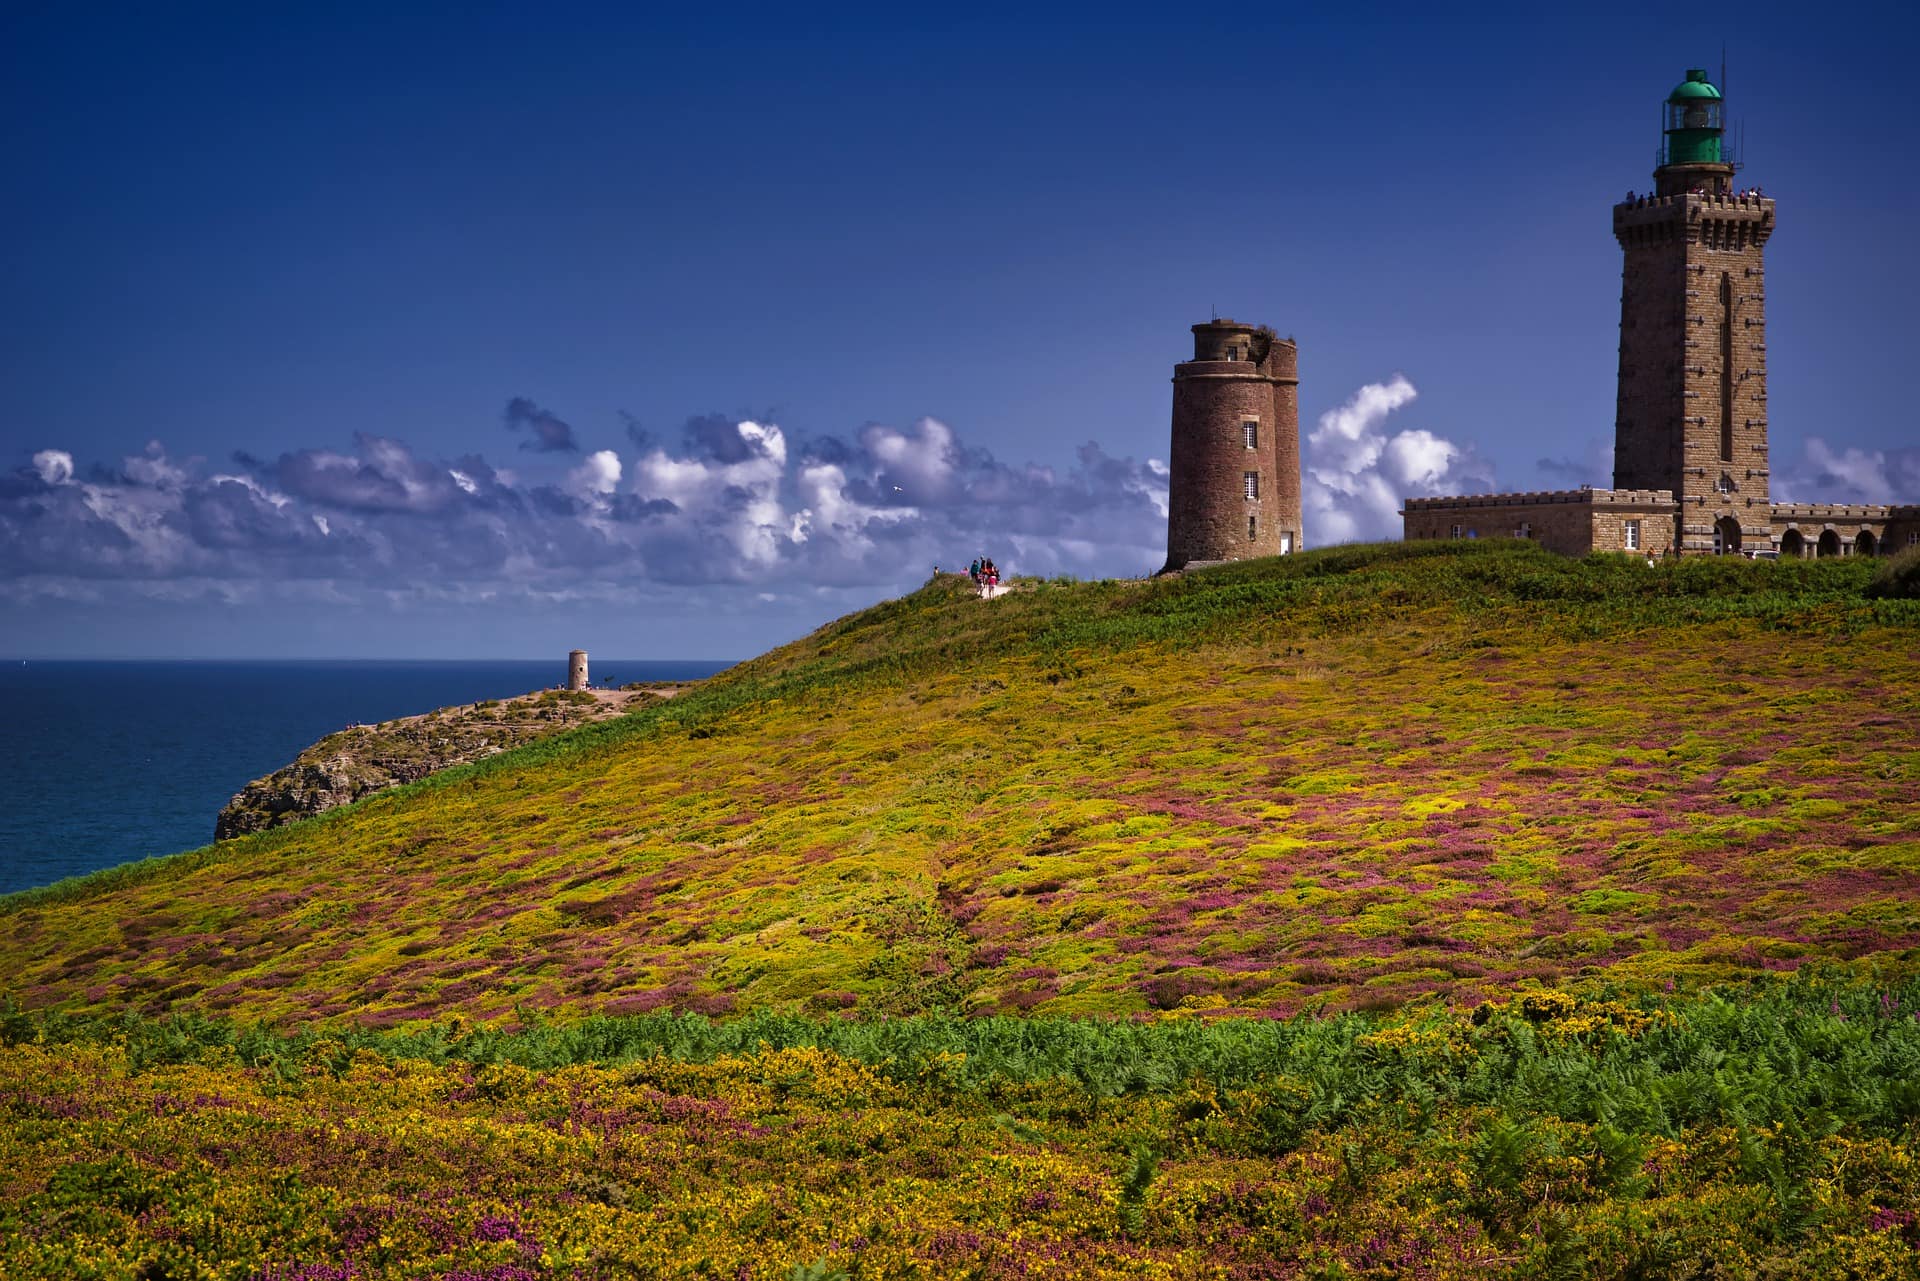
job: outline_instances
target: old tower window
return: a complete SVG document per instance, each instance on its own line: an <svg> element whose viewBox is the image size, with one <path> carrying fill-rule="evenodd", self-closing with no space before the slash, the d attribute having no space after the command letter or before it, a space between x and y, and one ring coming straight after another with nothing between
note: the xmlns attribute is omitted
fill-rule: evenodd
<svg viewBox="0 0 1920 1281"><path fill-rule="evenodd" d="M1281 554L1292 554L1294 536L1291 530L1281 532L1279 549Z"/></svg>
<svg viewBox="0 0 1920 1281"><path fill-rule="evenodd" d="M1257 517L1253 515L1249 515L1248 520L1248 537L1249 541L1255 540L1257 536Z"/></svg>
<svg viewBox="0 0 1920 1281"><path fill-rule="evenodd" d="M1245 448L1250 450L1258 448L1258 429L1259 425L1257 419L1249 419L1242 422Z"/></svg>
<svg viewBox="0 0 1920 1281"><path fill-rule="evenodd" d="M1625 549L1629 551L1638 551L1641 547L1641 522L1637 519L1627 519L1623 523Z"/></svg>
<svg viewBox="0 0 1920 1281"><path fill-rule="evenodd" d="M1456 540L1462 538L1462 526L1459 524L1453 524L1451 527L1451 538Z"/></svg>
<svg viewBox="0 0 1920 1281"><path fill-rule="evenodd" d="M1257 500L1259 496L1259 473L1255 471L1245 471L1243 475L1243 483L1244 497L1248 500Z"/></svg>

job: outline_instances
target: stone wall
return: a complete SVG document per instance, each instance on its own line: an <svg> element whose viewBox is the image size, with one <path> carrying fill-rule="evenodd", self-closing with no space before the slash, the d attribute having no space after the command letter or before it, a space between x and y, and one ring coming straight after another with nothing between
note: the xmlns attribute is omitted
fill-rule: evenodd
<svg viewBox="0 0 1920 1281"><path fill-rule="evenodd" d="M1467 539L1526 537L1538 542L1549 551L1579 557L1593 551L1628 552L1660 557L1670 554L1674 542L1676 504L1670 492L1584 489L1564 491L1541 491L1407 500L1402 514L1404 538ZM1628 549L1628 521L1639 521L1638 549Z"/></svg>
<svg viewBox="0 0 1920 1281"><path fill-rule="evenodd" d="M1298 415L1298 384L1297 347L1289 339L1275 343L1266 365L1269 376L1273 378L1273 472L1274 482L1273 517L1282 532L1291 534L1291 546L1285 549L1296 553L1305 548Z"/></svg>
<svg viewBox="0 0 1920 1281"><path fill-rule="evenodd" d="M1811 558L1823 555L1892 555L1920 545L1920 506L1898 506L1835 504L1781 504L1774 504L1770 510L1770 539L1783 558Z"/></svg>
<svg viewBox="0 0 1920 1281"><path fill-rule="evenodd" d="M1727 520L1738 526L1741 547L1768 546L1770 539L1770 466L1768 454L1763 250L1775 226L1774 201L1756 196L1687 193L1637 199L1614 206L1614 232L1624 252L1615 453L1615 487L1671 490L1681 500L1681 550L1688 553L1712 552L1716 525Z"/></svg>

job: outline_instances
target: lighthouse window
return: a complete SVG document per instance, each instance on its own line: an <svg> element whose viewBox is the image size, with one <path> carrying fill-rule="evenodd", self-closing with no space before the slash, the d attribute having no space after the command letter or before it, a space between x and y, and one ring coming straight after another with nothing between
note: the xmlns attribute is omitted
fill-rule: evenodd
<svg viewBox="0 0 1920 1281"><path fill-rule="evenodd" d="M1640 521L1636 519L1628 519L1623 522L1625 550L1636 551L1640 550L1640 538L1641 532Z"/></svg>
<svg viewBox="0 0 1920 1281"><path fill-rule="evenodd" d="M1243 432L1245 448L1250 450L1258 448L1258 421L1253 419L1243 421Z"/></svg>
<svg viewBox="0 0 1920 1281"><path fill-rule="evenodd" d="M1243 481L1244 497L1249 500L1257 500L1259 496L1259 473L1255 471L1248 471L1243 473Z"/></svg>
<svg viewBox="0 0 1920 1281"><path fill-rule="evenodd" d="M1249 515L1248 520L1248 539L1251 541L1256 539L1257 535L1257 517L1253 515Z"/></svg>

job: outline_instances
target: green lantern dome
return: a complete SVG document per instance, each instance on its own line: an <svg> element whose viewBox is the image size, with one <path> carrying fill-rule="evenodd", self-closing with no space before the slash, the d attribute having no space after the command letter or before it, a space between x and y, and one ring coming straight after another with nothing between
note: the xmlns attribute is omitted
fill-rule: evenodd
<svg viewBox="0 0 1920 1281"><path fill-rule="evenodd" d="M1661 165L1726 164L1722 141L1724 124L1722 93L1708 79L1704 69L1689 69L1684 80L1666 97L1664 138Z"/></svg>
<svg viewBox="0 0 1920 1281"><path fill-rule="evenodd" d="M1687 72L1687 78L1673 89L1666 100L1669 104L1682 105L1703 100L1717 102L1722 100L1722 93L1708 80L1706 71L1702 69L1692 69Z"/></svg>

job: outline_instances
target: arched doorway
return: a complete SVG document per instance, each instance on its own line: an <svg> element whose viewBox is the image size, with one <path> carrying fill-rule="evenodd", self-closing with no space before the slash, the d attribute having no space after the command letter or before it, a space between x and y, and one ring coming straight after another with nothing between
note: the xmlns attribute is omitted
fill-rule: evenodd
<svg viewBox="0 0 1920 1281"><path fill-rule="evenodd" d="M1738 521L1729 515L1716 522L1714 536L1714 551L1716 555L1725 555L1738 554L1741 549L1741 531Z"/></svg>
<svg viewBox="0 0 1920 1281"><path fill-rule="evenodd" d="M1819 557L1837 556L1841 554L1841 544L1837 532L1831 529L1827 529L1820 535L1817 545L1817 553Z"/></svg>
<svg viewBox="0 0 1920 1281"><path fill-rule="evenodd" d="M1872 557L1877 553L1877 545L1875 537L1871 531L1862 529L1857 535L1854 544L1854 555Z"/></svg>
<svg viewBox="0 0 1920 1281"><path fill-rule="evenodd" d="M1782 536L1780 547L1780 554L1783 559L1792 559L1803 558L1806 553L1806 541L1798 529L1789 529Z"/></svg>

